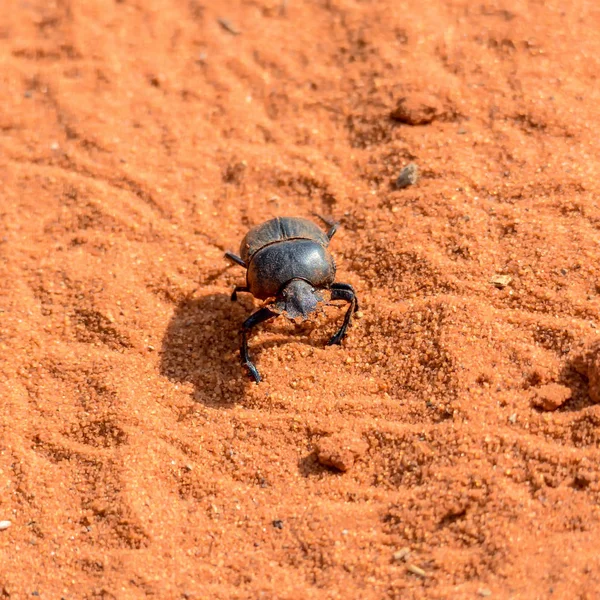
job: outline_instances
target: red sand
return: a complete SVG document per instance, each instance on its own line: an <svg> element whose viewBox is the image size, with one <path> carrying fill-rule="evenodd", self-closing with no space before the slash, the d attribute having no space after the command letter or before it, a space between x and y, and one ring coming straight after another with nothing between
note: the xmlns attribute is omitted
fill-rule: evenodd
<svg viewBox="0 0 600 600"><path fill-rule="evenodd" d="M3 8L0 26L1 322L0 517L13 525L0 533L0 598L211 598L324 599L600 598L600 360L597 342L600 336L600 10L595 2L437 1L263 0L204 2L193 0L16 0ZM342 347L323 347L344 314L333 306L313 323L298 327L281 319L260 329L250 343L265 382L253 385L237 363L238 326L254 306L247 294L237 305L228 300L233 285L243 283L243 270L224 261L250 226L277 215L309 216L314 211L340 218L343 226L332 242L340 280L356 286L363 310ZM397 191L393 180L409 161L420 167L419 184Z"/></svg>

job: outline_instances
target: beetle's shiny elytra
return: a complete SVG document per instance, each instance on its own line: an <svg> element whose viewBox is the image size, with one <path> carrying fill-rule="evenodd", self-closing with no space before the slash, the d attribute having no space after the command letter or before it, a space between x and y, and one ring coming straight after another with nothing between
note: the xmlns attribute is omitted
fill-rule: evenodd
<svg viewBox="0 0 600 600"><path fill-rule="evenodd" d="M356 294L349 284L335 283L336 266L328 247L331 239L337 230L338 224L320 217L330 228L326 233L310 220L293 217L279 217L252 228L243 239L240 248L240 256L227 252L226 257L247 269L246 287L236 286L232 294L232 300L236 300L238 292L249 292L258 299L271 301L249 317L242 325L240 354L242 361L256 382L260 382L260 376L248 353L247 337L250 329L262 322L282 314L292 319L298 317L306 319L324 298L320 290L330 290L332 300L344 300L350 304L340 330L330 339L329 344L340 344L350 323L352 313L359 309Z"/></svg>

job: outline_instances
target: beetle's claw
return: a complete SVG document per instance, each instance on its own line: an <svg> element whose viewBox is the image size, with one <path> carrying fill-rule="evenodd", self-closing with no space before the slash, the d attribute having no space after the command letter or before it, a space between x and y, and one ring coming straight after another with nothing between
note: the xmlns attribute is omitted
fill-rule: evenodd
<svg viewBox="0 0 600 600"><path fill-rule="evenodd" d="M243 363L247 368L251 376L257 384L261 382L261 377L257 369L254 364L248 361Z"/></svg>
<svg viewBox="0 0 600 600"><path fill-rule="evenodd" d="M326 345L328 346L335 345L340 345L344 335L335 334L327 343Z"/></svg>

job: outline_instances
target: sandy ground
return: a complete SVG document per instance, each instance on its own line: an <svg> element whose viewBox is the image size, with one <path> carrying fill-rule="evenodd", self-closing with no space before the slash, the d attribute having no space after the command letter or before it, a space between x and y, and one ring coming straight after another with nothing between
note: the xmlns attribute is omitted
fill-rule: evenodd
<svg viewBox="0 0 600 600"><path fill-rule="evenodd" d="M5 0L0 17L0 390L0 520L12 523L0 533L0 598L93 599L327 599L600 598L600 264L600 10L596 1L292 0ZM228 295L245 273L223 259L251 226L278 215L309 216L316 211L342 220L332 244L340 279L356 287L362 309L342 347L324 347L344 313L333 305L309 325L278 320L259 328L250 345L265 381L255 386L242 371L237 353L239 323L259 304L246 295L233 304ZM401 169L411 161L420 167L420 182L402 190L393 185Z"/></svg>

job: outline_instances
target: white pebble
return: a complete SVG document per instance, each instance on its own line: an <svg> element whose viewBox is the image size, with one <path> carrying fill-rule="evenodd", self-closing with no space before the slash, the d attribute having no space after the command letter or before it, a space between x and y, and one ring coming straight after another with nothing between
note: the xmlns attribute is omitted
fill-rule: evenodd
<svg viewBox="0 0 600 600"><path fill-rule="evenodd" d="M6 520L4 521L0 521L0 531L3 530L7 529L12 525L11 521Z"/></svg>

